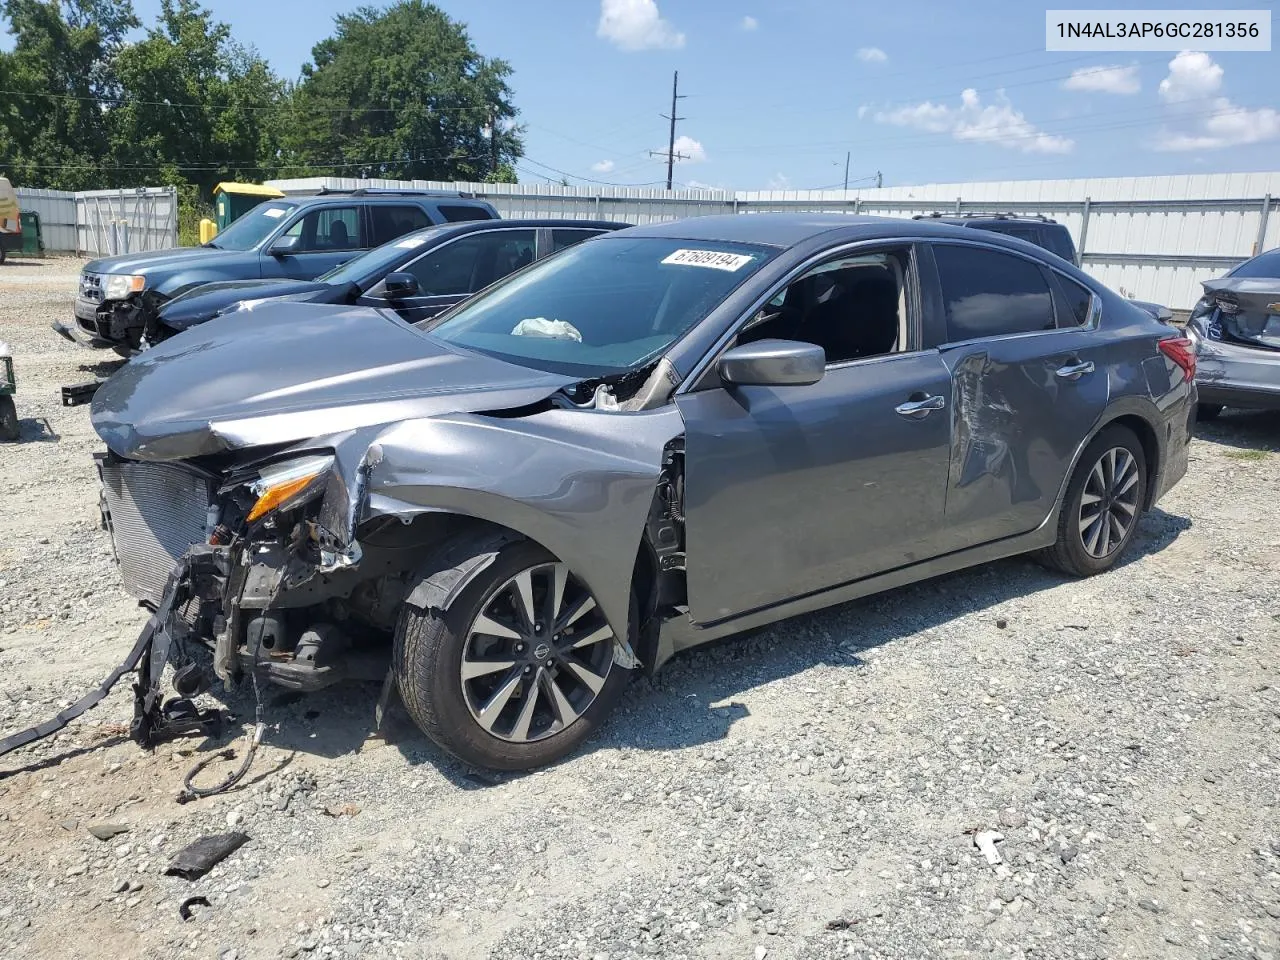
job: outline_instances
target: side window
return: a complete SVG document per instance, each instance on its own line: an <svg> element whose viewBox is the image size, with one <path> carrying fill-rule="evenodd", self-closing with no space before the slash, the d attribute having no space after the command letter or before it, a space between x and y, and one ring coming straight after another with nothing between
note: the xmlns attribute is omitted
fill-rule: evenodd
<svg viewBox="0 0 1280 960"><path fill-rule="evenodd" d="M1059 327L1083 326L1089 322L1092 305L1092 292L1084 286L1058 273L1051 273L1052 279L1055 286L1055 298L1058 302L1057 323Z"/></svg>
<svg viewBox="0 0 1280 960"><path fill-rule="evenodd" d="M420 207L408 205L402 206L376 204L369 207L372 224L371 246L379 246L410 232L432 226L431 220Z"/></svg>
<svg viewBox="0 0 1280 960"><path fill-rule="evenodd" d="M911 350L905 280L910 265L907 249L888 252L840 257L818 265L795 280L745 324L736 341L741 344L766 339L796 340L820 345L825 350L828 364Z"/></svg>
<svg viewBox="0 0 1280 960"><path fill-rule="evenodd" d="M358 208L354 207L326 207L308 212L286 231L286 235L301 238L296 252L323 252L362 249L364 245Z"/></svg>
<svg viewBox="0 0 1280 960"><path fill-rule="evenodd" d="M1055 320L1050 290L1039 266L1018 256L976 246L943 244L935 244L933 248L945 307L949 341L955 342L985 337L1054 329Z"/></svg>
<svg viewBox="0 0 1280 960"><path fill-rule="evenodd" d="M598 235L604 231L597 230L575 229L553 229L551 234L552 238L552 249L553 253Z"/></svg>
<svg viewBox="0 0 1280 960"><path fill-rule="evenodd" d="M486 220L494 219L486 208L478 206L440 205L437 209L447 222L456 222Z"/></svg>
<svg viewBox="0 0 1280 960"><path fill-rule="evenodd" d="M1074 261L1074 245L1067 230L1063 227L1050 225L1043 228L1044 238L1043 246L1058 256L1070 262Z"/></svg>
<svg viewBox="0 0 1280 960"><path fill-rule="evenodd" d="M1035 228L1031 227L1016 226L1012 226L999 231L1009 236L1017 238L1041 247L1042 241Z"/></svg>
<svg viewBox="0 0 1280 960"><path fill-rule="evenodd" d="M467 236L449 243L427 254L404 268L417 278L422 295L452 295L473 293L533 261L535 248L535 230L501 230Z"/></svg>

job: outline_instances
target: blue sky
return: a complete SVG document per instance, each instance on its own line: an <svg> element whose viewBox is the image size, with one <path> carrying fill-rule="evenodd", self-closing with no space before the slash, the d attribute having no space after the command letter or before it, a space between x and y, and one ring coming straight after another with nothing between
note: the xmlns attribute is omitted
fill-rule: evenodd
<svg viewBox="0 0 1280 960"><path fill-rule="evenodd" d="M527 145L520 179L535 182L564 170L573 182L654 183L665 178L664 163L646 152L665 149L672 71L680 70L681 150L693 158L676 164L676 179L683 184L752 189L841 186L847 150L851 187L882 172L885 185L946 181L1254 171L1280 169L1280 53L1046 53L1044 49L1044 6L1020 0L861 2L818 0L436 0L451 15L465 22L480 52L508 60ZM213 0L207 4L239 40L256 46L282 75L296 76L312 45L330 32L333 15L358 5L350 0ZM1249 4L1164 1L1160 8L1238 8ZM153 18L160 0L134 0L144 22Z"/></svg>

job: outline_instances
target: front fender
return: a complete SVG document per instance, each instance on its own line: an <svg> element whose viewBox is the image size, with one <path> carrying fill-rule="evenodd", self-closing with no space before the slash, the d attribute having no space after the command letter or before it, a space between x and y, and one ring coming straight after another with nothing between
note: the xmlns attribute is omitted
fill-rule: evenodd
<svg viewBox="0 0 1280 960"><path fill-rule="evenodd" d="M659 410L635 413L557 410L516 418L460 415L402 422L383 431L368 451L361 522L390 515L407 522L424 513L448 512L494 523L538 542L570 567L590 589L616 633L627 636L634 564L661 467L664 445L683 431L683 421L673 405Z"/></svg>

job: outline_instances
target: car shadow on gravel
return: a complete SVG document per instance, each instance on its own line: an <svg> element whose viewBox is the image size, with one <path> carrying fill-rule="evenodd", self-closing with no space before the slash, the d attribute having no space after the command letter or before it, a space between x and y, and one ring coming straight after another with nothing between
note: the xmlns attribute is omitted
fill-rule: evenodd
<svg viewBox="0 0 1280 960"><path fill-rule="evenodd" d="M19 443L30 442L56 442L61 439L60 435L54 431L47 418L39 417L37 418L20 418L18 422L19 428Z"/></svg>
<svg viewBox="0 0 1280 960"><path fill-rule="evenodd" d="M819 666L850 672L862 668L866 651L933 629L951 620L1064 584L1064 578L1025 558L1012 558L882 593L702 646L678 655L651 680L637 680L598 734L562 764L599 750L677 750L707 746L726 738L732 725L751 714L740 698L746 692ZM520 778L524 773L497 773L469 768L434 746L400 710L393 710L382 731L376 729L375 708L381 688L376 683L349 683L308 694L263 687L264 720L272 727L265 738L276 749L328 759L393 746L410 766L428 763L460 790L484 789ZM1190 521L1155 508L1143 518L1137 538L1117 570L1162 550L1190 526ZM237 718L224 735L196 746L198 756L235 745L255 712L251 685L227 689L216 683L212 698ZM1081 621L1064 621L1061 628L1081 628Z"/></svg>
<svg viewBox="0 0 1280 960"><path fill-rule="evenodd" d="M675 750L708 745L726 737L733 724L749 714L748 707L738 699L746 692L821 666L841 671L856 671L865 665L865 652L929 631L962 616L999 608L1002 604L1061 586L1067 579L1024 557L1016 557L953 573L791 619L749 633L711 643L680 654L649 683L637 683L601 733L585 750L638 748L649 750ZM1192 525L1188 519L1155 508L1143 518L1136 539L1116 571L1161 551ZM1088 629L1087 617L1083 613L1073 621L1068 615L1058 627L1064 629ZM823 687L829 690L841 685L824 680ZM992 615L993 629L1005 621Z"/></svg>
<svg viewBox="0 0 1280 960"><path fill-rule="evenodd" d="M112 355L112 359L105 359L91 363L83 363L78 365L79 371L101 378L109 377L123 366L127 361L123 358L119 358Z"/></svg>
<svg viewBox="0 0 1280 960"><path fill-rule="evenodd" d="M1258 411L1227 409L1215 420L1197 422L1196 436L1202 439L1243 450L1270 452L1280 451L1280 410Z"/></svg>

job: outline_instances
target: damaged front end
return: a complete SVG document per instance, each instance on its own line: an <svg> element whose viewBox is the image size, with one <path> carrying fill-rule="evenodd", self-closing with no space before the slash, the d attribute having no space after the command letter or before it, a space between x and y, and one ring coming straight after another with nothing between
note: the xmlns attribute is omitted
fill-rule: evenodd
<svg viewBox="0 0 1280 960"><path fill-rule="evenodd" d="M212 672L232 684L250 671L276 683L296 690L315 690L347 678L376 679L385 671L386 655L352 656L346 621L359 618L359 604L350 604L351 573L361 561L360 546L331 533L325 522L346 529L363 493L357 488L349 499L333 470L333 453L316 451L216 471L195 464L131 461L106 452L96 458L102 485L102 513L127 590L154 611L146 682L140 685L138 710L141 741L159 721L159 682L166 663L174 663L176 691L188 698L207 688L210 679L196 656L202 647L212 652ZM338 494L346 505L338 525L322 516L326 490ZM385 626L385 618L374 616L372 626Z"/></svg>

